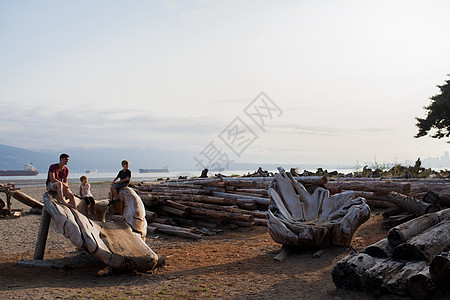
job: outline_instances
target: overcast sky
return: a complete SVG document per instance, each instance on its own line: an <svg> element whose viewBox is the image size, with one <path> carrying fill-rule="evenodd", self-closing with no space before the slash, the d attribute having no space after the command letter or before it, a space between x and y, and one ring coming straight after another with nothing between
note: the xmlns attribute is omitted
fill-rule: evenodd
<svg viewBox="0 0 450 300"><path fill-rule="evenodd" d="M449 1L177 1L0 1L0 143L31 149L63 149L67 147L114 147L133 146L172 150L176 149L204 153L210 143L237 162L355 163L369 161L389 162L443 155L450 147L449 143L427 137L415 139L415 116L423 117L430 97L439 92L436 85L443 84L450 72ZM246 113L259 102L252 102L262 91L268 97L266 110L260 105L260 117L265 116L263 127ZM246 131L238 150L230 148L230 131L238 122Z"/></svg>

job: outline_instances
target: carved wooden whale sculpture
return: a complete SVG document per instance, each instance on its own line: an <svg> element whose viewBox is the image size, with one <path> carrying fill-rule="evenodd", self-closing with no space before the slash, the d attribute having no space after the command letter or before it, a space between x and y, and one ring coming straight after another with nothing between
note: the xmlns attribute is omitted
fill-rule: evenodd
<svg viewBox="0 0 450 300"><path fill-rule="evenodd" d="M44 207L55 222L57 229L70 239L75 246L82 248L95 256L113 269L120 270L130 270L147 271L152 269L158 265L164 264L164 256L158 256L145 242L147 230L147 222L145 218L145 209L141 199L131 188L123 188L119 193L120 205L122 216L121 220L110 222L106 222L91 220L77 210L61 204L55 199L53 195L47 192L43 194Z"/></svg>
<svg viewBox="0 0 450 300"><path fill-rule="evenodd" d="M269 232L275 242L285 245L298 246L348 246L356 229L370 217L370 209L362 197L356 197L352 191L344 192L330 196L329 191L319 187L310 195L304 186L295 180L290 173L286 173L284 169L279 167L280 173L276 174L273 186L269 188L268 192L272 203L269 207L268 216L268 224Z"/></svg>

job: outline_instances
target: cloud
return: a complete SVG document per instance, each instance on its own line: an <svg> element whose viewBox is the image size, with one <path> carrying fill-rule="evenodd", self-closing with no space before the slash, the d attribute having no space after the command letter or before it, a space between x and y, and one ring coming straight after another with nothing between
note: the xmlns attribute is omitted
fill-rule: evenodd
<svg viewBox="0 0 450 300"><path fill-rule="evenodd" d="M59 145L94 148L92 147L114 147L128 145L147 147L147 146L166 147L190 147L194 144L204 144L206 139L216 135L222 130L222 126L215 119L206 117L200 119L165 116L159 115L155 112L142 110L138 107L122 109L106 108L98 109L91 105L81 104L75 107L67 108L60 105L48 106L37 104L24 106L16 110L17 105L8 103L0 103L0 110L10 112L2 115L1 120L0 136L5 144L26 147L47 149Z"/></svg>

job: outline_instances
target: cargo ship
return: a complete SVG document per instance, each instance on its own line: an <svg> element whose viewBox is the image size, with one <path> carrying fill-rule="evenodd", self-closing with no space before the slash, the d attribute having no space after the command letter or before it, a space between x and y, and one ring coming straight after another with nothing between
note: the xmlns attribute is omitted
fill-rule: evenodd
<svg viewBox="0 0 450 300"><path fill-rule="evenodd" d="M25 166L23 170L0 170L0 176L33 176L38 174L39 173L37 169L31 164L25 164Z"/></svg>
<svg viewBox="0 0 450 300"><path fill-rule="evenodd" d="M167 167L159 168L142 169L139 169L139 173L166 173L170 172L169 167L165 166Z"/></svg>

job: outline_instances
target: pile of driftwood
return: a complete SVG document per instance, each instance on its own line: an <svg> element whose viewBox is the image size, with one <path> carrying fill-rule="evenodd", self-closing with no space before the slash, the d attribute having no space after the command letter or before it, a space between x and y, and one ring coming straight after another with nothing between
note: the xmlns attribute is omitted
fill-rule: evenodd
<svg viewBox="0 0 450 300"><path fill-rule="evenodd" d="M357 196L364 197L369 205L375 207L390 208L382 214L385 218L384 225L389 228L405 222L423 214L436 211L443 206L450 207L450 180L446 179L423 179L393 180L366 178L338 178L336 179L330 179L325 186L333 194L348 190L354 191Z"/></svg>
<svg viewBox="0 0 450 300"><path fill-rule="evenodd" d="M19 191L21 188L15 187L14 183L7 183L5 184L0 184L0 192L3 192L6 196L6 202L0 199L0 216L7 216L11 215L16 218L21 216L21 212L19 210L15 210L11 209L11 199L14 198L19 201L31 207L31 212L40 214L43 207L43 203L38 201Z"/></svg>
<svg viewBox="0 0 450 300"><path fill-rule="evenodd" d="M416 299L438 298L450 295L450 257L449 253L450 245L450 208L437 212L429 213L392 228L389 231L387 237L374 244L369 246L361 253L354 253L337 262L332 272L333 281L338 288L352 290L364 290L375 293L389 293L400 296L410 296Z"/></svg>
<svg viewBox="0 0 450 300"><path fill-rule="evenodd" d="M216 178L173 180L162 182L139 183L134 188L146 207L150 231L155 231L182 236L199 240L203 235L213 235L222 230L240 227L250 227L256 225L267 226L267 211L270 201L267 190L272 183L274 177L247 177L243 178L226 177L222 178ZM313 190L318 186L326 183L326 177L297 177L296 179L307 187Z"/></svg>

